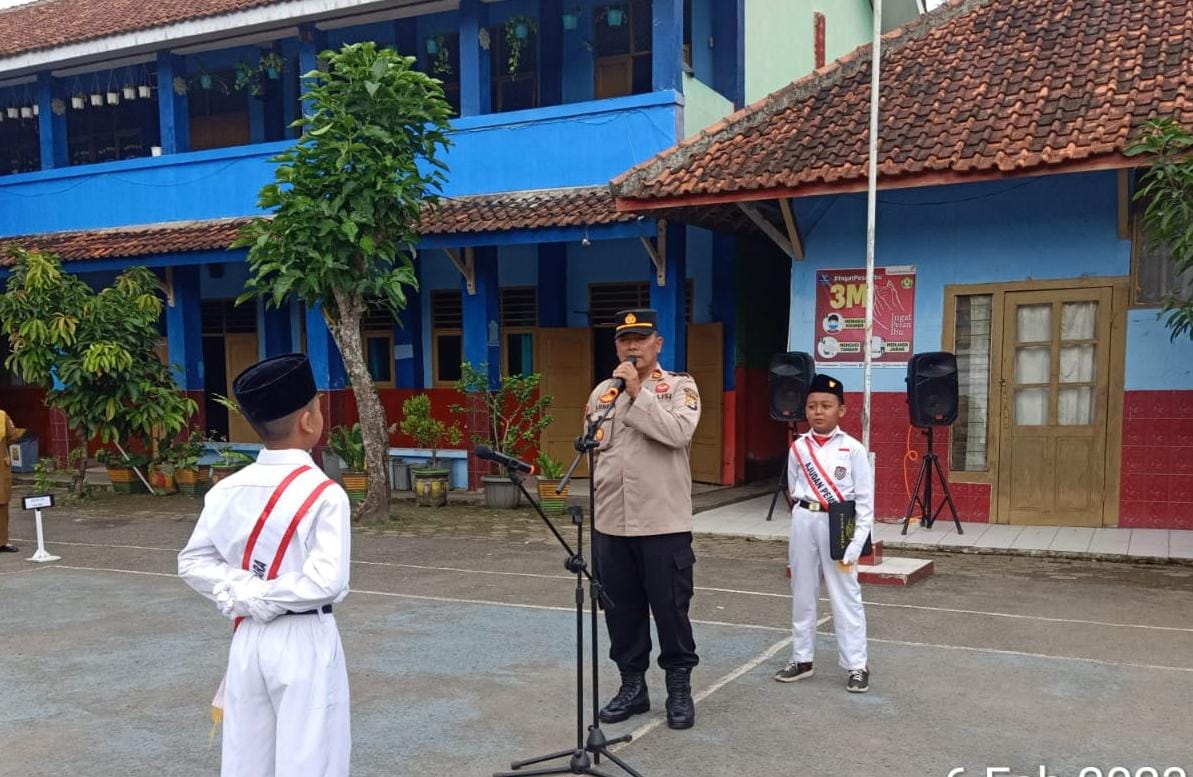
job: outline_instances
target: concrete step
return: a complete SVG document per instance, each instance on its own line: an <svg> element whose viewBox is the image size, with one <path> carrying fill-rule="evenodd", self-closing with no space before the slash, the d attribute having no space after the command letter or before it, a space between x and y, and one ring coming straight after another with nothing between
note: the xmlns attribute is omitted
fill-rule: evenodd
<svg viewBox="0 0 1193 777"><path fill-rule="evenodd" d="M883 541L871 541L872 549L871 555L864 555L859 558L859 566L876 566L882 563L883 559Z"/></svg>
<svg viewBox="0 0 1193 777"><path fill-rule="evenodd" d="M931 560L900 558L888 558L873 565L864 565L859 562L858 578L861 583L873 585L908 586L934 574L934 565ZM790 565L786 565L785 578L790 580L791 575ZM880 549L875 542L874 556L880 556Z"/></svg>

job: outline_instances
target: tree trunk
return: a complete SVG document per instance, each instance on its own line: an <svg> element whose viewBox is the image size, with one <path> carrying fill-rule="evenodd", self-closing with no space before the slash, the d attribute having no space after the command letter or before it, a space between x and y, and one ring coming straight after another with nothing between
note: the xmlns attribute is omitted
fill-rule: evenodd
<svg viewBox="0 0 1193 777"><path fill-rule="evenodd" d="M366 497L359 507L359 516L365 520L380 521L389 517L388 459L388 434L385 413L380 401L379 395L368 369L364 354L360 328L365 305L362 299L336 295L336 302L340 316L338 321L329 322L329 329L341 353L355 395L365 449L368 486Z"/></svg>

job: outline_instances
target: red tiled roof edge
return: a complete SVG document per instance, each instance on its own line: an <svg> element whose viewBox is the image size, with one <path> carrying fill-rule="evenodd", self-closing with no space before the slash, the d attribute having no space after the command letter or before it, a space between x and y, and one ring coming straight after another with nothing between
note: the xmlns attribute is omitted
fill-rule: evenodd
<svg viewBox="0 0 1193 777"><path fill-rule="evenodd" d="M871 43L864 43L820 69L797 79L735 112L686 139L629 169L612 180L610 186L617 198L635 198L634 187L665 170L682 168L695 156L702 155L730 129L737 135L742 129L753 129L794 102L804 100L826 87L836 85L870 63ZM933 28L941 26L979 6L995 0L948 0L945 4L900 27L883 34L882 52L886 55L920 37Z"/></svg>
<svg viewBox="0 0 1193 777"><path fill-rule="evenodd" d="M264 6L282 4L291 0L162 0L149 4L134 0L39 0L0 11L0 59L8 57L201 19L219 16Z"/></svg>
<svg viewBox="0 0 1193 777"><path fill-rule="evenodd" d="M616 211L612 194L606 186L531 191L441 199L438 209L425 211L420 227L422 235L472 234L515 230L567 227L588 227L635 221L637 216ZM65 261L132 258L159 254L228 249L250 217L231 218L48 233L0 238L0 266L11 266L6 249L14 247L53 253Z"/></svg>

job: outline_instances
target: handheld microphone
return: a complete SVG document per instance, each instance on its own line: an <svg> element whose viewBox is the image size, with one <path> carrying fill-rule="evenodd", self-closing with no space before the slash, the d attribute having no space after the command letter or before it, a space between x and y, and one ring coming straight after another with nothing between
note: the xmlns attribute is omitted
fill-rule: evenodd
<svg viewBox="0 0 1193 777"><path fill-rule="evenodd" d="M519 471L528 474L535 474L535 466L515 458L493 450L490 446L484 445L478 445L475 449L474 453L478 458L495 462L509 469Z"/></svg>
<svg viewBox="0 0 1193 777"><path fill-rule="evenodd" d="M622 378L614 378L612 384L608 390L607 394L611 395L611 399L615 399L625 388L625 380ZM627 357L625 361L627 361L635 367L638 360L637 356L632 355Z"/></svg>

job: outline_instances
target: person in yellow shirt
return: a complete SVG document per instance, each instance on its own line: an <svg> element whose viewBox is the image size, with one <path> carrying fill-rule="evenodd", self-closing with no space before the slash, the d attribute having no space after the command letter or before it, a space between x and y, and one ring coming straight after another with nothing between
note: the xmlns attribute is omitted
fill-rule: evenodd
<svg viewBox="0 0 1193 777"><path fill-rule="evenodd" d="M17 552L19 548L9 543L9 504L12 494L11 464L8 446L24 436L25 430L14 426L13 422L5 411L0 410L0 464L0 552Z"/></svg>

